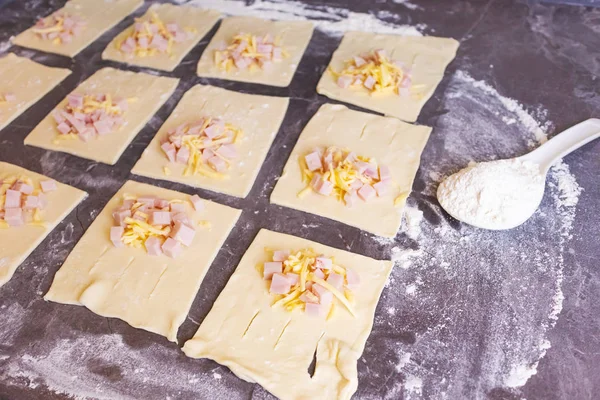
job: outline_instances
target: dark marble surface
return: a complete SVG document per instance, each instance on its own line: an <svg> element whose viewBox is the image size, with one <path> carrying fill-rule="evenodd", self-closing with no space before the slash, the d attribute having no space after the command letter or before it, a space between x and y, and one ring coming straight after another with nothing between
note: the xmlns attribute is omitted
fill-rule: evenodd
<svg viewBox="0 0 600 400"><path fill-rule="evenodd" d="M576 206L561 206L561 175L557 172L549 178L549 188L539 213L521 227L509 232L481 232L452 220L440 210L434 195L437 174L445 175L464 166L471 159L481 160L520 155L532 146L526 123L505 122L518 116L498 96L515 99L552 134L582 120L600 114L600 10L509 1L455 1L415 0L408 4L389 1L303 1L311 7L343 15L348 7L355 12L370 13L392 24L423 24L422 33L457 38L462 45L434 97L425 106L418 122L434 127L409 204L425 213L419 237L401 233L389 243L333 221L268 204L268 197L303 126L326 99L315 93L316 84L340 38L317 30L289 89L196 78L195 65L214 30L190 53L171 75L183 78L177 91L133 141L115 167L22 145L23 139L55 104L99 67L108 65L138 70L100 60L100 53L113 36L131 23L131 16L72 60L15 47L7 49L48 65L72 68L74 74L0 133L0 159L35 170L87 191L91 196L56 228L0 290L0 399L127 398L162 399L265 399L271 397L257 385L243 382L213 361L187 359L176 345L154 334L134 329L120 320L98 317L84 308L43 302L43 298L57 269L106 202L130 176L129 171L184 92L195 83L207 83L244 92L292 97L288 114L248 199L238 199L199 190L200 195L244 210L240 220L209 271L179 335L180 343L192 336L257 231L264 226L377 258L390 257L407 248L425 252L410 269L396 268L378 308L374 329L358 366L360 383L356 399L430 398L435 399L596 399L600 390L600 244L599 140L564 159L583 191ZM0 43L29 26L40 16L64 3L57 0L22 0L0 8ZM522 388L508 385L507 377L518 364L538 369ZM549 317L560 289L565 297L557 321ZM135 177L140 180L192 194L193 188ZM472 82L482 80L499 92L491 95ZM540 343L546 340L552 344L544 356Z"/></svg>

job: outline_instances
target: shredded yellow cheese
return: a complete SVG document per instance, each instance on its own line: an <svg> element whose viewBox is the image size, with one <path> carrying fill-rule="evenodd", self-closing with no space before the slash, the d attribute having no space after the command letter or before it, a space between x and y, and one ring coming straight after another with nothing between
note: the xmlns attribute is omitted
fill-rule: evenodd
<svg viewBox="0 0 600 400"><path fill-rule="evenodd" d="M281 57L285 58L289 57L289 53L279 45L279 37L272 41L269 38L269 34L262 37L250 34L239 33L233 37L230 43L225 49L219 50L215 50L214 57L214 61L218 68L224 71L228 72L235 67L240 68L241 66L236 60L240 59L245 60L243 65L253 71L261 68L265 62L281 61L272 55L275 53L266 53L260 52L258 47L262 44L269 45L281 53Z"/></svg>

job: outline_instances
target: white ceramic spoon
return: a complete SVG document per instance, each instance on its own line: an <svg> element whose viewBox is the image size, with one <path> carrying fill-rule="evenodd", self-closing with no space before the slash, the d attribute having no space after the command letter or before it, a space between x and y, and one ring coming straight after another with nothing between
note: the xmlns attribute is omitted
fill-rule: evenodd
<svg viewBox="0 0 600 400"><path fill-rule="evenodd" d="M438 188L437 197L443 208L456 219L477 227L496 230L513 228L525 222L538 208L544 193L546 176L551 166L566 155L600 136L600 119L588 119L562 132L531 152L517 158L474 164L446 178Z"/></svg>

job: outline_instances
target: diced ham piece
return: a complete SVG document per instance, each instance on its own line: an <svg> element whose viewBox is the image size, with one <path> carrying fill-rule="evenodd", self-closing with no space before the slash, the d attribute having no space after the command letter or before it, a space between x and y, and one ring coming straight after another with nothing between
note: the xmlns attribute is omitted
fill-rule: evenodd
<svg viewBox="0 0 600 400"><path fill-rule="evenodd" d="M281 274L282 270L283 270L283 266L282 262L265 262L264 265L263 272L263 276L265 280L271 279L275 273Z"/></svg>
<svg viewBox="0 0 600 400"><path fill-rule="evenodd" d="M325 196L329 196L332 193L333 189L333 185L331 182L322 180L318 189L317 190L318 193Z"/></svg>
<svg viewBox="0 0 600 400"><path fill-rule="evenodd" d="M347 88L351 85L353 81L353 77L344 75L345 76L340 76L337 81L337 85L342 88Z"/></svg>
<svg viewBox="0 0 600 400"><path fill-rule="evenodd" d="M127 99L123 98L120 98L115 101L116 106L122 111L126 111L128 109L129 105L129 103Z"/></svg>
<svg viewBox="0 0 600 400"><path fill-rule="evenodd" d="M320 269L316 269L313 273L316 277L321 279L325 279L325 275L323 271Z"/></svg>
<svg viewBox="0 0 600 400"><path fill-rule="evenodd" d="M375 52L377 56L380 60L383 59L385 59L387 56L386 51L383 49L378 49L380 50L376 50Z"/></svg>
<svg viewBox="0 0 600 400"><path fill-rule="evenodd" d="M409 88L411 85L411 81L412 81L410 77L408 76L404 76L403 80L401 81L400 86L402 88Z"/></svg>
<svg viewBox="0 0 600 400"><path fill-rule="evenodd" d="M6 207L4 211L5 212L4 216L4 220L10 225L8 226L22 226L24 223L24 218L23 213L21 208L10 208Z"/></svg>
<svg viewBox="0 0 600 400"><path fill-rule="evenodd" d="M270 293L275 294L286 294L290 291L291 287L290 282L286 276L280 273L275 273L272 277L270 288Z"/></svg>
<svg viewBox="0 0 600 400"><path fill-rule="evenodd" d="M208 148L202 151L202 155L201 157L202 161L206 162L210 159L215 156L215 152Z"/></svg>
<svg viewBox="0 0 600 400"><path fill-rule="evenodd" d="M385 165L379 165L379 177L380 181L386 181L391 180L391 172L389 167Z"/></svg>
<svg viewBox="0 0 600 400"><path fill-rule="evenodd" d="M93 125L97 133L97 134L102 135L107 134L111 132L111 124L106 120L100 120L93 122Z"/></svg>
<svg viewBox="0 0 600 400"><path fill-rule="evenodd" d="M172 215L172 222L175 223L179 222L186 225L191 226L192 222L188 216L183 212L179 212Z"/></svg>
<svg viewBox="0 0 600 400"><path fill-rule="evenodd" d="M190 153L188 148L186 147L182 147L177 151L176 158L176 162L183 164L187 164L189 159Z"/></svg>
<svg viewBox="0 0 600 400"><path fill-rule="evenodd" d="M141 203L150 207L153 207L156 200L156 197L152 196L142 196L137 198L137 202Z"/></svg>
<svg viewBox="0 0 600 400"><path fill-rule="evenodd" d="M73 108L81 108L83 107L84 97L83 95L75 93L72 93L67 96L68 105Z"/></svg>
<svg viewBox="0 0 600 400"><path fill-rule="evenodd" d="M260 44L258 45L257 46L257 52L262 54L266 54L270 56L273 50L273 46L268 44Z"/></svg>
<svg viewBox="0 0 600 400"><path fill-rule="evenodd" d="M358 195L362 200L367 201L372 198L376 195L376 191L375 190L371 185L365 184L357 191Z"/></svg>
<svg viewBox="0 0 600 400"><path fill-rule="evenodd" d="M357 289L360 284L360 278L358 274L353 270L348 268L346 268L346 277L347 285L346 285L349 289L353 290Z"/></svg>
<svg viewBox="0 0 600 400"><path fill-rule="evenodd" d="M234 58L234 63L237 68L241 70L243 70L247 69L251 62L250 62L248 58L244 57L236 57L238 58Z"/></svg>
<svg viewBox="0 0 600 400"><path fill-rule="evenodd" d="M231 144L226 144L228 145L223 145L218 148L216 152L218 154L223 157L228 159L232 159L237 158L238 155L235 146Z"/></svg>
<svg viewBox="0 0 600 400"><path fill-rule="evenodd" d="M282 59L282 49L279 47L275 47L273 48L272 57L273 61L281 61Z"/></svg>
<svg viewBox="0 0 600 400"><path fill-rule="evenodd" d="M23 206L24 209L31 210L37 208L39 203L39 200L37 196L28 195L25 199Z"/></svg>
<svg viewBox="0 0 600 400"><path fill-rule="evenodd" d="M158 256L162 254L163 254L163 252L161 248L162 243L161 243L160 239L154 236L150 236L144 243L147 253L152 256Z"/></svg>
<svg viewBox="0 0 600 400"><path fill-rule="evenodd" d="M354 206L356 203L358 199L358 197L355 191L352 191L345 193L344 198L345 205L350 208Z"/></svg>
<svg viewBox="0 0 600 400"><path fill-rule="evenodd" d="M176 258L180 255L183 250L181 243L171 238L167 238L165 242L162 244L161 248L164 254L169 257L172 258Z"/></svg>
<svg viewBox="0 0 600 400"><path fill-rule="evenodd" d="M93 129L85 129L80 132L79 132L78 136L82 141L86 142L93 138L95 134L95 130Z"/></svg>
<svg viewBox="0 0 600 400"><path fill-rule="evenodd" d="M281 262L286 261L290 254L290 251L288 250L275 250L273 254L273 261Z"/></svg>
<svg viewBox="0 0 600 400"><path fill-rule="evenodd" d="M115 211L113 214L113 218L116 224L120 226L125 226L125 219L131 217L131 210L127 209L125 210Z"/></svg>
<svg viewBox="0 0 600 400"><path fill-rule="evenodd" d="M214 169L218 172L222 172L225 171L227 166L226 162L217 156L213 156L208 160L208 164Z"/></svg>
<svg viewBox="0 0 600 400"><path fill-rule="evenodd" d="M154 48L161 52L166 52L166 51L168 47L168 41L161 35L154 35L149 47Z"/></svg>
<svg viewBox="0 0 600 400"><path fill-rule="evenodd" d="M318 268L324 270L330 270L332 267L332 260L329 258L321 256L320 256L316 258L315 263L316 268Z"/></svg>
<svg viewBox="0 0 600 400"><path fill-rule="evenodd" d="M70 33L66 32L64 32L59 34L59 38L60 38L62 43L69 43L71 42L73 37Z"/></svg>
<svg viewBox="0 0 600 400"><path fill-rule="evenodd" d="M193 206L196 211L202 211L204 208L204 202L197 194L193 194L195 195L191 196L190 201L192 202Z"/></svg>
<svg viewBox="0 0 600 400"><path fill-rule="evenodd" d="M112 226L110 232L110 239L113 243L115 247L124 247L125 245L122 240L122 237L124 233L124 227L120 226Z"/></svg>
<svg viewBox="0 0 600 400"><path fill-rule="evenodd" d="M319 297L310 291L308 290L307 290L303 292L299 298L299 300L300 300L306 303L313 303L318 304L319 302Z"/></svg>
<svg viewBox="0 0 600 400"><path fill-rule="evenodd" d="M373 187L375 190L377 194L377 196L381 197L387 194L389 190L390 184L389 186L389 181L381 181L374 184Z"/></svg>
<svg viewBox="0 0 600 400"><path fill-rule="evenodd" d="M360 67L366 64L366 62L362 57L358 56L354 56L354 58L353 59L356 67Z"/></svg>
<svg viewBox="0 0 600 400"><path fill-rule="evenodd" d="M21 205L21 192L16 190L8 189L5 194L5 196L6 194L4 207L7 208L19 208Z"/></svg>
<svg viewBox="0 0 600 400"><path fill-rule="evenodd" d="M185 212L185 205L181 203L174 203L170 204L170 211L174 213L180 213Z"/></svg>
<svg viewBox="0 0 600 400"><path fill-rule="evenodd" d="M293 286L299 283L299 280L300 278L298 274L289 272L290 273L286 273L286 276L290 282L291 286Z"/></svg>
<svg viewBox="0 0 600 400"><path fill-rule="evenodd" d="M211 139L211 140L217 136L219 136L222 132L223 127L221 125L217 124L211 124L211 125L206 128L205 127L204 133L207 137Z"/></svg>
<svg viewBox="0 0 600 400"><path fill-rule="evenodd" d="M343 286L344 282L344 278L342 275L335 273L330 273L327 279L327 283L328 283L335 288L339 290L341 290Z"/></svg>
<svg viewBox="0 0 600 400"><path fill-rule="evenodd" d="M305 160L308 168L311 171L319 170L322 168L321 155L317 152L313 152L305 156Z"/></svg>
<svg viewBox="0 0 600 400"><path fill-rule="evenodd" d="M64 117L61 114L59 110L56 110L52 111L51 115L56 123L59 124L63 123L65 121Z"/></svg>
<svg viewBox="0 0 600 400"><path fill-rule="evenodd" d="M170 162L175 162L176 156L176 149L174 145L170 143L162 143L161 148L164 152L168 158Z"/></svg>
<svg viewBox="0 0 600 400"><path fill-rule="evenodd" d="M373 88L376 82L374 78L373 77L369 75L364 81L363 84L366 88L370 89L374 89Z"/></svg>
<svg viewBox="0 0 600 400"><path fill-rule="evenodd" d="M195 229L194 229L187 225L179 221L177 221L174 226L169 236L183 244L189 247L192 243L196 233Z"/></svg>
<svg viewBox="0 0 600 400"><path fill-rule="evenodd" d="M361 161L356 161L354 164L354 166L360 174L363 174L371 165L368 163Z"/></svg>
<svg viewBox="0 0 600 400"><path fill-rule="evenodd" d="M43 193L39 193L38 196L38 208L40 209L44 209L47 205L48 203L46 195Z"/></svg>
<svg viewBox="0 0 600 400"><path fill-rule="evenodd" d="M64 122L60 122L62 123L58 124L57 128L61 134L69 134L71 130L71 126L68 123Z"/></svg>
<svg viewBox="0 0 600 400"><path fill-rule="evenodd" d="M324 306L323 304L311 303L306 303L305 306L305 312L312 317L323 317L327 314L328 306Z"/></svg>
<svg viewBox="0 0 600 400"><path fill-rule="evenodd" d="M167 225L171 224L171 216L170 212L166 211L153 211L150 217L150 224L153 225Z"/></svg>
<svg viewBox="0 0 600 400"><path fill-rule="evenodd" d="M351 189L355 190L355 191L360 189L364 185L362 181L358 179L355 179L350 185Z"/></svg>
<svg viewBox="0 0 600 400"><path fill-rule="evenodd" d="M333 293L324 287L318 284L314 284L312 288L313 293L314 293L318 296L320 300L320 304L329 306L333 300Z"/></svg>
<svg viewBox="0 0 600 400"><path fill-rule="evenodd" d="M20 192L24 194L28 195L32 193L34 189L32 186L23 182L18 182L13 185L12 189Z"/></svg>
<svg viewBox="0 0 600 400"><path fill-rule="evenodd" d="M366 176L372 178L378 179L379 177L377 166L370 164L368 166L363 173Z"/></svg>
<svg viewBox="0 0 600 400"><path fill-rule="evenodd" d="M177 24L175 23L169 23L165 25L166 29L170 32L173 33L177 31L178 31L179 28Z"/></svg>
<svg viewBox="0 0 600 400"><path fill-rule="evenodd" d="M155 208L162 209L167 208L165 207L169 206L169 202L167 200L163 199L155 199L154 206Z"/></svg>
<svg viewBox="0 0 600 400"><path fill-rule="evenodd" d="M143 36L138 39L137 44L141 49L147 49L149 46L149 41L148 37L144 36Z"/></svg>

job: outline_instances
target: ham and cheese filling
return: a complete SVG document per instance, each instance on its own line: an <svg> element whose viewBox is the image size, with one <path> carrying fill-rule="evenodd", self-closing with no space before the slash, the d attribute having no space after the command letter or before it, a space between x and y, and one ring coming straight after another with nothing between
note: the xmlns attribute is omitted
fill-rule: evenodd
<svg viewBox="0 0 600 400"><path fill-rule="evenodd" d="M145 247L148 254L154 256L165 255L171 258L177 258L185 248L191 246L196 233L193 221L187 213L184 202L179 200L169 200L153 197L135 197L125 196L121 205L113 213L114 225L110 231L110 238L115 247L131 246L137 248ZM193 208L197 211L203 210L204 206L203 202L197 194L190 198Z"/></svg>
<svg viewBox="0 0 600 400"><path fill-rule="evenodd" d="M37 184L30 178L26 176L14 177L0 178L0 228L20 227L26 224L31 225L44 226L42 215L42 210L46 208L48 204L46 193L57 190L57 185L55 181L51 180L42 181Z"/></svg>
<svg viewBox="0 0 600 400"><path fill-rule="evenodd" d="M128 108L128 99L112 99L111 94L99 94L97 95L72 93L67 96L67 103L62 110L56 110L51 114L57 125L57 129L59 132L59 138L78 138L86 142L99 135L105 135L119 130L124 122L122 115Z"/></svg>
<svg viewBox="0 0 600 400"><path fill-rule="evenodd" d="M316 253L313 249L308 248L297 251L264 249L271 255L271 260L261 265L263 278L269 282L269 292L278 297L272 306L282 306L288 311L300 308L310 315L330 318L334 309L334 298L345 307L355 316L352 305L354 298L353 292L358 288L360 281L358 274L353 270L337 265L334 258Z"/></svg>
<svg viewBox="0 0 600 400"><path fill-rule="evenodd" d="M242 130L218 118L206 117L191 123L186 123L168 131L166 139L162 143L161 147L170 162L188 165L182 174L186 175L199 174L215 178L226 178L225 172L230 168L232 163L238 156L236 144L241 138Z"/></svg>
<svg viewBox="0 0 600 400"><path fill-rule="evenodd" d="M240 70L250 70L267 68L274 62L279 62L285 57L289 56L287 53L270 34L258 37L250 34L239 33L238 35L234 36L229 45L222 43L215 52L215 63L220 69L228 72L234 67Z"/></svg>
<svg viewBox="0 0 600 400"><path fill-rule="evenodd" d="M410 74L410 70L401 62L389 58L384 50L377 50L373 52L354 57L346 62L345 68L340 72L330 70L337 80L337 84L342 88L365 88L372 94L395 94L403 97L410 96L411 92L412 80Z"/></svg>
<svg viewBox="0 0 600 400"><path fill-rule="evenodd" d="M41 18L31 30L44 40L50 40L54 44L59 45L65 43L70 43L74 38L78 36L85 27L86 23L82 17L60 12L51 15L45 18Z"/></svg>
<svg viewBox="0 0 600 400"><path fill-rule="evenodd" d="M7 93L0 93L0 104L5 103L15 102L17 99L17 98L15 94L10 92L5 92Z"/></svg>
<svg viewBox="0 0 600 400"><path fill-rule="evenodd" d="M180 43L190 39L197 32L195 28L182 28L176 23L165 23L161 20L156 12L151 12L150 20L137 19L135 24L130 33L126 38L116 44L118 49L125 53L141 57L153 56L157 54L166 54L171 55L174 43Z"/></svg>
<svg viewBox="0 0 600 400"><path fill-rule="evenodd" d="M353 152L348 151L335 147L318 147L300 159L300 164L303 181L309 185L298 194L301 197L312 191L324 196L333 196L350 208L359 201L366 202L375 197L382 197L388 194L392 186L392 179L390 169L385 165L379 164L373 159L357 155Z"/></svg>

